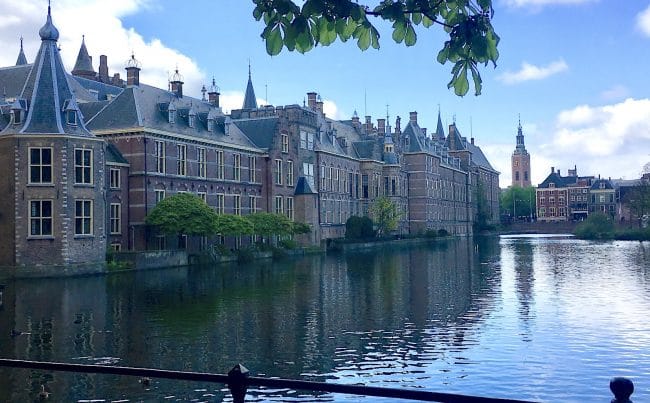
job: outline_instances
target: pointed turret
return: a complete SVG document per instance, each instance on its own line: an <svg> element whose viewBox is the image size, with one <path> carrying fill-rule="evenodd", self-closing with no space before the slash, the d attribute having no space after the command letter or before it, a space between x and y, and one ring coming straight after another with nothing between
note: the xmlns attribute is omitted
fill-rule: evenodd
<svg viewBox="0 0 650 403"><path fill-rule="evenodd" d="M18 57L16 62L16 66L29 64L28 63L26 57L24 53L23 46L23 39L21 36L20 41L20 49Z"/></svg>
<svg viewBox="0 0 650 403"><path fill-rule="evenodd" d="M72 75L81 77L89 79L95 79L96 74L92 65L92 60L88 53L85 43L85 34L82 37L82 42L76 61L75 65L72 71Z"/></svg>
<svg viewBox="0 0 650 403"><path fill-rule="evenodd" d="M5 128L4 133L47 134L66 134L86 136L93 136L86 128L73 93L70 88L57 45L59 34L51 19L50 7L45 25L40 29L39 34L42 40L41 46L25 83L20 99L26 101L26 115L25 119L16 120Z"/></svg>
<svg viewBox="0 0 650 403"><path fill-rule="evenodd" d="M444 132L444 128L441 120L441 116L440 109L438 111L438 115L437 126L435 134L437 138L436 139L440 141L445 141L446 137Z"/></svg>
<svg viewBox="0 0 650 403"><path fill-rule="evenodd" d="M248 81L243 104L243 109L257 109L258 107L254 90L252 82L251 75L250 64L249 66Z"/></svg>
<svg viewBox="0 0 650 403"><path fill-rule="evenodd" d="M527 152L526 151L523 132L522 133L522 128L520 119L519 118L518 131L516 138L516 146L515 153L523 154Z"/></svg>

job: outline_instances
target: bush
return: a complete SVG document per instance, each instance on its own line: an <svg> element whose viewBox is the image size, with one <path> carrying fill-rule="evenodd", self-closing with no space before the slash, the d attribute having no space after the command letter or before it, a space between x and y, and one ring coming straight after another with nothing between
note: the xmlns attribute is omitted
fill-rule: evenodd
<svg viewBox="0 0 650 403"><path fill-rule="evenodd" d="M589 215L586 220L578 224L574 232L575 236L581 239L613 239L615 235L614 227L614 223L611 217L603 213L594 213Z"/></svg>
<svg viewBox="0 0 650 403"><path fill-rule="evenodd" d="M437 231L433 229L428 229L424 234L425 237L430 238L436 238L438 235L438 231Z"/></svg>
<svg viewBox="0 0 650 403"><path fill-rule="evenodd" d="M298 246L297 242L295 240L291 239L283 239L279 241L278 245L281 247L285 249L296 249Z"/></svg>
<svg viewBox="0 0 650 403"><path fill-rule="evenodd" d="M346 222L346 230L345 239L367 239L374 238L375 234L373 227L373 221L369 217L365 216L361 217L357 216L351 216Z"/></svg>
<svg viewBox="0 0 650 403"><path fill-rule="evenodd" d="M445 229L439 229L438 232L438 236L443 237L445 237L449 235L449 232Z"/></svg>

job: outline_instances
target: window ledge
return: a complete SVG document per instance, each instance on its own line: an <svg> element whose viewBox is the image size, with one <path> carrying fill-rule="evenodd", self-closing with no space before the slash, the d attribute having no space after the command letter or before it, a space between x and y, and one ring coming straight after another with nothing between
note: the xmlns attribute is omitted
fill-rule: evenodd
<svg viewBox="0 0 650 403"><path fill-rule="evenodd" d="M52 235L45 235L41 236L37 235L31 235L27 236L28 241L29 240L53 240L56 238Z"/></svg>
<svg viewBox="0 0 650 403"><path fill-rule="evenodd" d="M74 239L87 239L94 238L94 235L90 234L75 234L74 237Z"/></svg>
<svg viewBox="0 0 650 403"><path fill-rule="evenodd" d="M54 187L55 185L55 183L33 183L29 182L31 183L27 183L27 186L32 187Z"/></svg>

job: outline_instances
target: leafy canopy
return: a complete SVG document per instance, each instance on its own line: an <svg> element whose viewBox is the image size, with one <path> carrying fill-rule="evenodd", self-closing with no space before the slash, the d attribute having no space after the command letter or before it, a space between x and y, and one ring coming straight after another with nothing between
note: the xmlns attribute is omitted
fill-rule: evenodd
<svg viewBox="0 0 650 403"><path fill-rule="evenodd" d="M442 64L449 62L453 64L448 88L453 88L456 95L463 96L469 91L468 75L471 74L476 96L481 93L482 81L478 68L480 63L486 66L490 61L495 67L499 54L497 48L500 38L495 32L491 23L493 16L492 0L383 0L374 8L349 0L306 0L300 8L294 0L253 0L255 7L253 13L255 19L266 24L261 36L265 40L267 53L271 55L278 55L283 48L304 53L319 45L328 46L338 39L343 42L354 39L361 50L367 50L370 46L378 50L380 34L368 17L372 17L392 23L392 40L412 47L417 41L417 29L440 25L448 37L437 56L437 61Z"/></svg>
<svg viewBox="0 0 650 403"><path fill-rule="evenodd" d="M396 204L387 197L383 196L376 199L370 207L370 212L374 222L377 226L377 235L380 236L389 233L397 228L398 221L401 215L398 210Z"/></svg>
<svg viewBox="0 0 650 403"><path fill-rule="evenodd" d="M197 196L189 193L180 193L164 199L157 204L147 216L145 220L146 224L156 226L165 234L206 235L211 235L217 233L216 222L217 214L201 199Z"/></svg>

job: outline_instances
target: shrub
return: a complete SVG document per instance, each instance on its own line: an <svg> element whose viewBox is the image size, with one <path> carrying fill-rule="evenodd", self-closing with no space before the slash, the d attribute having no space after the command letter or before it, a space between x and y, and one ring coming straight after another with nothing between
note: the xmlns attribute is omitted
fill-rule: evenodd
<svg viewBox="0 0 650 403"><path fill-rule="evenodd" d="M578 224L574 232L575 236L582 239L613 239L615 234L614 229L614 222L610 216L602 213L594 213L589 215L586 220Z"/></svg>
<svg viewBox="0 0 650 403"><path fill-rule="evenodd" d="M428 229L424 234L425 237L430 238L436 238L438 235L438 231L437 231L433 229Z"/></svg>
<svg viewBox="0 0 650 403"><path fill-rule="evenodd" d="M365 216L362 217L358 216L351 216L346 222L346 230L345 239L367 239L374 238L375 232L373 229L373 221L369 217Z"/></svg>
<svg viewBox="0 0 650 403"><path fill-rule="evenodd" d="M449 235L449 232L445 229L439 229L438 232L438 236L443 237L445 237Z"/></svg>
<svg viewBox="0 0 650 403"><path fill-rule="evenodd" d="M279 241L279 246L285 249L296 249L298 246L297 242L295 240L291 239L284 239Z"/></svg>

